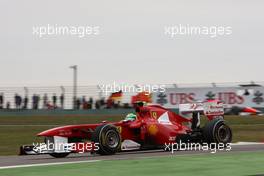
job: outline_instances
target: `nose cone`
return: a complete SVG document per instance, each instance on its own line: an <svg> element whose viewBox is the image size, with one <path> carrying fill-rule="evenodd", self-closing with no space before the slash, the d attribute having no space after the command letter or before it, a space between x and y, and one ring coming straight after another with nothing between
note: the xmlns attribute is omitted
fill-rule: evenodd
<svg viewBox="0 0 264 176"><path fill-rule="evenodd" d="M50 129L52 130L48 130L38 133L37 136L53 136L54 132L54 130Z"/></svg>
<svg viewBox="0 0 264 176"><path fill-rule="evenodd" d="M256 109L249 107L245 107L243 110L243 112L254 114L256 114L260 112Z"/></svg>
<svg viewBox="0 0 264 176"><path fill-rule="evenodd" d="M58 136L65 130L62 130L66 127L56 127L58 128L53 128L39 133L39 134L36 135L38 136Z"/></svg>

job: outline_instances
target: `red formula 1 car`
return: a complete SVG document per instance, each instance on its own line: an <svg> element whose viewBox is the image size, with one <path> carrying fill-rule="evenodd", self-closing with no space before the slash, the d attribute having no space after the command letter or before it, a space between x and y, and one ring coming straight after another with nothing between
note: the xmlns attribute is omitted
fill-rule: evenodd
<svg viewBox="0 0 264 176"><path fill-rule="evenodd" d="M136 115L136 119L126 119L119 122L109 123L111 122L103 122L96 124L92 124L72 125L54 128L40 133L37 135L45 137L45 145L25 146L21 147L22 154L39 154L44 153L49 154L54 157L66 157L69 153L88 152L95 152L104 155L110 155L123 150L136 149L147 149L160 148L169 143L177 142L218 143L222 143L226 144L231 142L232 138L232 134L231 130L224 121L223 116L224 110L221 102L215 100L200 103L186 104L180 105L180 114L175 113L158 105L154 105L144 106L140 103L135 106ZM203 114L209 119L204 127L200 127L200 115ZM53 147L57 145L61 147Z"/></svg>

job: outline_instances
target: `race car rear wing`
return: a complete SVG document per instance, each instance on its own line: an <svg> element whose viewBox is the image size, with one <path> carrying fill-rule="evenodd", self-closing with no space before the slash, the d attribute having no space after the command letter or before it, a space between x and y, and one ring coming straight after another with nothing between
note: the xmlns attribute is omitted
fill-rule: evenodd
<svg viewBox="0 0 264 176"><path fill-rule="evenodd" d="M182 114L189 114L194 112L198 112L207 116L223 116L224 114L224 105L221 101L215 100L209 100L211 101L200 102L185 104L180 104L179 107L179 112Z"/></svg>

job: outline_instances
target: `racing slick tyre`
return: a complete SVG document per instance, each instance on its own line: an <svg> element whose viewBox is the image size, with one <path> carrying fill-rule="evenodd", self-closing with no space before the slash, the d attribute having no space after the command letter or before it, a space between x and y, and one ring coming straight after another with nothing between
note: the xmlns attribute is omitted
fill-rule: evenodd
<svg viewBox="0 0 264 176"><path fill-rule="evenodd" d="M109 124L105 124L105 125L98 126L95 130L92 135L92 142L100 144L99 145L99 149L95 152L102 155L110 155L114 154L120 150L121 146L121 137L117 128L113 125Z"/></svg>
<svg viewBox="0 0 264 176"><path fill-rule="evenodd" d="M225 144L226 145L227 143L231 143L232 139L232 133L231 129L225 122L222 118L216 118L207 123L203 129L203 135L205 142L209 144L214 143L218 144L221 143Z"/></svg>
<svg viewBox="0 0 264 176"><path fill-rule="evenodd" d="M49 153L49 155L55 158L63 158L67 157L70 153L71 152L63 152L59 153L53 152L55 153ZM44 139L44 143L47 144L48 140L46 136Z"/></svg>
<svg viewBox="0 0 264 176"><path fill-rule="evenodd" d="M66 157L71 153L50 153L49 155L55 158L62 158Z"/></svg>

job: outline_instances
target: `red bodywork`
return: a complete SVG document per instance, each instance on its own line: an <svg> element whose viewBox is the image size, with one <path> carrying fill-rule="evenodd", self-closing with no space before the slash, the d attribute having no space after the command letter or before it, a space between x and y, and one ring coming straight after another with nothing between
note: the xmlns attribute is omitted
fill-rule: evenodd
<svg viewBox="0 0 264 176"><path fill-rule="evenodd" d="M72 125L55 128L39 133L38 136L57 136L66 137L70 139L73 138L91 139L92 134L95 130L95 128L106 123L112 124L116 126L120 132L122 141L125 140L132 140L143 145L145 144L150 145L165 145L163 143L174 142L177 136L181 134L185 134L192 130L188 127L183 124L185 122L191 122L191 120L183 117L158 105L150 105L152 106L139 107L137 110L137 119L134 121L127 121L123 120L119 122L109 123L111 122L104 122L95 124Z"/></svg>
<svg viewBox="0 0 264 176"><path fill-rule="evenodd" d="M262 113L260 111L254 108L250 107L244 107L242 110L242 112L248 113L254 115L259 114L257 113Z"/></svg>

